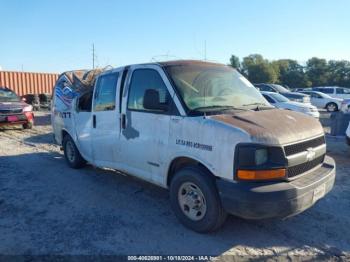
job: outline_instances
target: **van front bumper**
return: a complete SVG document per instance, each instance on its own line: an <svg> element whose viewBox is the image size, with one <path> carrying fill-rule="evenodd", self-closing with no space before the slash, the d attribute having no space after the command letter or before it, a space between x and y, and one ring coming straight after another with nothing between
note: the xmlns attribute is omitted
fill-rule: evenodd
<svg viewBox="0 0 350 262"><path fill-rule="evenodd" d="M334 160L326 155L323 165L315 170L291 181L275 182L232 182L220 179L217 180L217 186L223 207L229 213L236 216L248 219L265 219L278 217L282 218L295 215L309 208L332 189L334 184L336 169Z"/></svg>

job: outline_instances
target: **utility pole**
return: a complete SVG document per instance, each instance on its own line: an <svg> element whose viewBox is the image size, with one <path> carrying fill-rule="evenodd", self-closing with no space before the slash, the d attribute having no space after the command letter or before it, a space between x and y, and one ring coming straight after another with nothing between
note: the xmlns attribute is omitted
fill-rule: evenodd
<svg viewBox="0 0 350 262"><path fill-rule="evenodd" d="M206 45L206 41L205 39L204 46L204 59L206 62L207 58L207 50Z"/></svg>
<svg viewBox="0 0 350 262"><path fill-rule="evenodd" d="M92 44L92 68L95 69L95 51L94 44Z"/></svg>

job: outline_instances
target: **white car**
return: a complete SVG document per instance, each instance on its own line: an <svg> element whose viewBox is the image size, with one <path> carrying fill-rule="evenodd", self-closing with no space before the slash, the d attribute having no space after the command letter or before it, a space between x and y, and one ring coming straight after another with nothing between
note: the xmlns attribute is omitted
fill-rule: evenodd
<svg viewBox="0 0 350 262"><path fill-rule="evenodd" d="M350 146L350 123L349 121L349 125L346 132L347 142Z"/></svg>
<svg viewBox="0 0 350 262"><path fill-rule="evenodd" d="M341 104L341 108L340 110L345 113L350 113L350 99L344 99Z"/></svg>
<svg viewBox="0 0 350 262"><path fill-rule="evenodd" d="M271 92L261 92L265 99L271 104L277 108L290 110L306 114L313 117L318 118L319 118L320 115L317 108L315 106L297 102L291 101L289 99L282 95L277 93Z"/></svg>
<svg viewBox="0 0 350 262"><path fill-rule="evenodd" d="M338 87L334 86L336 87L315 87L311 89L314 91L318 91L323 93L326 94L330 95L332 97L336 98L340 98L344 99L346 98L350 98L350 89L348 88Z"/></svg>
<svg viewBox="0 0 350 262"><path fill-rule="evenodd" d="M302 91L300 92L311 96L311 104L317 107L318 108L326 109L328 112L332 112L337 111L342 107L342 103L343 99L331 97L331 96L321 92L317 91Z"/></svg>

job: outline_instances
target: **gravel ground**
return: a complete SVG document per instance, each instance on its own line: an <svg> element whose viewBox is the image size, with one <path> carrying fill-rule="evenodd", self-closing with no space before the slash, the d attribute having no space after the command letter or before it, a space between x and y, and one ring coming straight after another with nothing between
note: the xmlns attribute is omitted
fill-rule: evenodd
<svg viewBox="0 0 350 262"><path fill-rule="evenodd" d="M170 208L168 192L144 182L113 171L98 169L91 166L78 170L69 169L58 147L52 144L52 136L48 113L37 113L35 129L23 131L17 128L0 129L0 254L5 255L110 255L121 254L206 255L221 256L225 260L230 260L234 254L236 258L267 259L275 259L277 255L291 259L298 257L307 260L341 260L350 259L350 150L342 139L327 139L329 155L335 158L337 163L337 176L334 190L312 208L299 215L286 220L250 221L230 217L224 227L216 233L204 235L193 232L185 228L177 221Z"/></svg>

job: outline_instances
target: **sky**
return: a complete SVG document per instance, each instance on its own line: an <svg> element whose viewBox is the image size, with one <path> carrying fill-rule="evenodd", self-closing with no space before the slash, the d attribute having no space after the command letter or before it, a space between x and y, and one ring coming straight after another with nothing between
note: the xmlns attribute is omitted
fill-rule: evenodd
<svg viewBox="0 0 350 262"><path fill-rule="evenodd" d="M227 64L232 53L241 58L250 54L260 53L266 58L272 60L284 58L295 59L302 63L313 56L339 60L343 59L350 60L350 1L346 0L182 0L130 0L126 1L110 0L61 0L57 1L45 0L0 0L0 67L6 71L52 72L59 73L63 71L92 67L92 43L95 47L96 65L102 67L109 65L114 67L130 64L164 60L185 59L205 59Z"/></svg>

